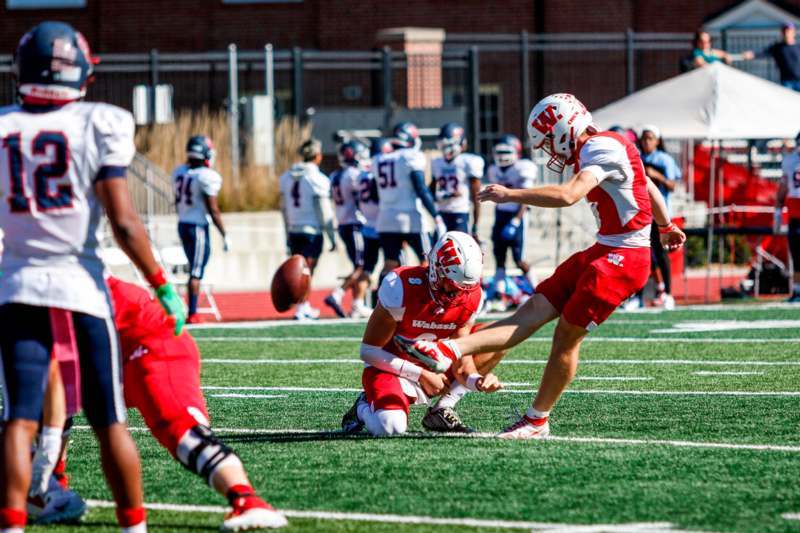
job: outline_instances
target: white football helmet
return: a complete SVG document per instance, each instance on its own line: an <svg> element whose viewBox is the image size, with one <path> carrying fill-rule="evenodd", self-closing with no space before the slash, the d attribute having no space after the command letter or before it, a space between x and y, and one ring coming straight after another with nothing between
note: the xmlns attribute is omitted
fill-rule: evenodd
<svg viewBox="0 0 800 533"><path fill-rule="evenodd" d="M470 235L457 231L449 231L442 236L429 253L429 285L432 297L436 303L443 307L451 305L465 296L471 291L479 288L483 267L483 256L479 245Z"/></svg>
<svg viewBox="0 0 800 533"><path fill-rule="evenodd" d="M562 173L566 165L574 163L576 146L578 137L589 127L593 127L591 114L581 102L571 94L560 93L549 96L539 101L534 107L529 116L527 129L531 140L533 149L541 149L551 157L547 164L548 168L558 173Z"/></svg>

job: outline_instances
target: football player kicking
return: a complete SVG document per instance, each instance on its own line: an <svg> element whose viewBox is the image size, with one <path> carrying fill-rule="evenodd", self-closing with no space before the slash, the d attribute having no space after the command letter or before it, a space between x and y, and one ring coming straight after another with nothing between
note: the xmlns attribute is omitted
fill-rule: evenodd
<svg viewBox="0 0 800 533"><path fill-rule="evenodd" d="M359 432L364 426L374 436L400 435L407 431L410 403L427 404L428 398L445 393L436 404L429 409L423 420L423 426L433 431L470 432L454 411L455 403L470 390L493 392L502 387L497 377L487 371L503 356L495 353L483 359L484 368L478 369L467 358L457 372L429 371L420 362L406 355L393 341L393 335L432 340L455 337L467 334L471 329L482 302L480 283L482 256L478 244L467 234L460 232L447 232L431 250L428 267L400 267L386 275L379 289L379 300L365 330L360 351L361 359L367 364L362 375L363 392L342 419L342 429L347 432Z"/></svg>
<svg viewBox="0 0 800 533"><path fill-rule="evenodd" d="M650 225L653 217L660 228L662 242L667 250L679 249L686 237L669 219L664 201L655 184L646 178L643 165L635 145L615 132L599 132L585 106L572 95L557 94L544 98L533 108L528 123L528 131L534 146L550 155L548 168L561 173L567 165L574 165L575 173L562 184L523 189L512 189L492 184L478 195L481 201L510 202L553 208L572 205L584 197L591 203L599 222L598 243L570 257L556 269L552 276L539 284L536 294L511 316L470 335L454 339L435 341L424 340L403 342L404 350L422 360L443 363L460 359L481 359L480 352L509 349L530 336L546 323L558 318L549 358L533 403L521 419L499 433L502 438L525 439L546 437L549 433L549 413L576 373L581 342L588 333L606 320L614 309L644 285L650 273Z"/></svg>
<svg viewBox="0 0 800 533"><path fill-rule="evenodd" d="M477 228L480 212L480 203L476 200L484 170L484 161L480 156L466 152L466 140L464 128L456 123L448 123L441 127L437 142L438 149L442 152L442 156L432 160L431 165L432 182L431 186L436 202L436 206L448 231L458 231L469 233L478 241ZM473 211L472 226L469 225L470 206Z"/></svg>
<svg viewBox="0 0 800 533"><path fill-rule="evenodd" d="M185 318L182 302L153 257L147 235L131 201L125 176L135 152L133 117L129 112L107 104L81 102L93 73L93 59L85 38L66 23L42 22L22 37L14 56L13 69L20 104L0 108L0 189L6 192L0 206L0 226L5 231L0 288L0 349L2 355L3 429L0 447L0 530L7 533L20 533L27 523L26 503L31 477L31 445L40 423L52 352L80 377L83 410L99 441L102 467L117 506L117 520L124 532L141 533L147 530L143 501L139 455L126 427L126 409L123 398L118 346L108 291L103 279L103 265L98 254L98 228L104 208L116 240L153 287L165 309L176 319L170 328L180 334ZM76 341L67 347L61 340L72 332Z"/></svg>
<svg viewBox="0 0 800 533"><path fill-rule="evenodd" d="M333 215L330 203L331 183L327 176L319 170L319 165L323 158L321 141L314 139L309 139L302 144L298 154L303 158L303 162L295 164L278 179L282 201L282 212L287 235L287 244L290 255L298 254L304 257L312 275L323 248L323 232L327 235L333 252L336 248ZM295 319L300 320L315 319L319 317L319 309L313 308L307 300L298 304L296 308Z"/></svg>
<svg viewBox="0 0 800 533"><path fill-rule="evenodd" d="M324 303L333 309L340 318L347 316L342 306L342 299L346 290L350 289L353 297L351 317L356 318L367 318L371 312L364 300L369 282L369 276L365 270L365 242L363 232L365 218L359 208L360 176L369 166L370 158L369 149L362 141L352 140L339 145L339 160L341 168L333 172L331 176L332 194L339 235L344 243L349 258L353 266L353 271L347 277L342 285L325 298Z"/></svg>
<svg viewBox="0 0 800 533"><path fill-rule="evenodd" d="M125 399L128 406L138 409L153 435L181 465L202 478L216 491L226 497L233 510L226 515L221 528L224 532L283 527L287 520L256 494L237 455L212 432L205 402L200 386L200 353L188 331L176 337L173 332L173 324L145 289L110 276L107 280L114 306L114 319L119 333L123 366ZM34 472L53 472L59 455L35 453ZM56 415L65 410L64 397L53 394L48 410ZM58 484L51 484L43 501L70 501L66 498L53 497L64 493ZM37 518L39 523L55 521L46 513L58 511L49 506ZM45 426L55 425L45 420ZM64 467L61 463L60 474Z"/></svg>

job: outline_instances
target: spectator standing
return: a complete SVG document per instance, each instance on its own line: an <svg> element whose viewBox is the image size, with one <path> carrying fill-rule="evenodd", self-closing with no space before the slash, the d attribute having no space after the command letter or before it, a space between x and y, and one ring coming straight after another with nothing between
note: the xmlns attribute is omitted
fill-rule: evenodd
<svg viewBox="0 0 800 533"><path fill-rule="evenodd" d="M774 60L779 71L780 83L785 87L792 89L796 91L800 91L800 45L796 40L796 30L795 23L785 23L782 27L782 40L772 44L760 52L756 53L749 51L744 53L743 57L747 59L771 57Z"/></svg>
<svg viewBox="0 0 800 533"><path fill-rule="evenodd" d="M692 65L695 67L702 67L712 63L721 61L730 65L733 59L731 55L723 50L711 48L712 43L710 33L699 29L695 34L694 43L694 48L692 52Z"/></svg>
<svg viewBox="0 0 800 533"><path fill-rule="evenodd" d="M660 130L656 125L645 125L642 130L639 142L642 161L645 167L645 172L649 179L655 183L664 198L668 215L672 216L671 210L670 195L674 190L677 182L682 177L680 169L672 156L664 151ZM675 302L671 292L671 269L668 255L661 244L658 225L653 223L651 230L651 276L655 276L657 287L657 292L654 304L669 309L674 309ZM643 289L626 305L626 309L643 307Z"/></svg>
<svg viewBox="0 0 800 533"><path fill-rule="evenodd" d="M793 282L793 291L788 301L792 303L800 303L800 133L797 134L795 150L784 156L782 164L782 180L776 197L775 226L774 231L778 234L782 221L783 206L787 208L789 221L787 234L789 247L794 267Z"/></svg>

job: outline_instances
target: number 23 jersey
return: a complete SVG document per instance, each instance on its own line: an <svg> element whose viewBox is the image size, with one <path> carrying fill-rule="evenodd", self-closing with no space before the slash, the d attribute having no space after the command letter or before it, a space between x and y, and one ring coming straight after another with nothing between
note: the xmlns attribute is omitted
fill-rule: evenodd
<svg viewBox="0 0 800 533"><path fill-rule="evenodd" d="M468 153L462 153L452 160L448 161L442 157L434 159L431 163L431 173L436 185L436 205L439 212L452 213L468 213L471 205L469 179L482 179L484 171L484 160L479 156Z"/></svg>
<svg viewBox="0 0 800 533"><path fill-rule="evenodd" d="M74 102L55 108L33 112L17 105L0 108L0 226L5 232L3 256L0 268L3 272L0 284L0 304L10 302L67 309L105 318L110 316L110 307L102 276L103 264L98 255L98 227L103 209L94 194L95 181L123 176L135 153L133 117L129 112L109 104Z"/></svg>

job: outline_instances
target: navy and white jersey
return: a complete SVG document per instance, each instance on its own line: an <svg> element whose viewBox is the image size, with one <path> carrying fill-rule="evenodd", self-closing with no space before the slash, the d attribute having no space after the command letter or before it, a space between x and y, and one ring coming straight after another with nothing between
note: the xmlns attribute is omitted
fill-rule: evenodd
<svg viewBox="0 0 800 533"><path fill-rule="evenodd" d="M421 151L411 148L406 148L389 153L376 155L372 163L372 169L378 185L379 195L379 212L376 229L380 232L411 233L419 233L422 229L422 205L413 184L411 176L412 172L417 171L424 172L426 164L425 156Z"/></svg>
<svg viewBox="0 0 800 533"><path fill-rule="evenodd" d="M359 176L358 181L358 207L365 220L364 227L376 230L379 211L379 204L377 183L372 171L362 171Z"/></svg>
<svg viewBox="0 0 800 533"><path fill-rule="evenodd" d="M293 233L301 233L316 234L321 232L322 222L319 218L316 206L317 198L330 198L331 186L329 178L321 172L316 164L310 163L298 163L294 165L280 177L279 182L286 220L288 232Z"/></svg>
<svg viewBox="0 0 800 533"><path fill-rule="evenodd" d="M436 206L439 212L448 213L468 213L471 205L469 180L473 178L482 179L484 171L484 161L481 157L474 154L462 153L451 161L447 161L443 156L431 161L431 173L436 185Z"/></svg>
<svg viewBox="0 0 800 533"><path fill-rule="evenodd" d="M175 202L179 222L201 225L209 225L209 215L205 197L217 197L222 185L222 177L214 170L205 166L197 167L191 167L186 164L182 164L173 171L173 180L175 192Z"/></svg>
<svg viewBox="0 0 800 533"><path fill-rule="evenodd" d="M529 188L533 187L537 179L538 174L538 170L535 164L531 161L527 159L521 159L509 167L502 168L494 164L489 167L488 178L491 183L496 183L504 186L508 188L518 189ZM516 203L499 203L495 208L500 211L519 211L520 205Z"/></svg>
<svg viewBox="0 0 800 533"><path fill-rule="evenodd" d="M109 318L111 310L103 277L103 264L98 254L98 228L103 209L95 195L94 186L97 180L123 176L135 153L133 116L123 109L103 103L72 102L49 111L30 112L17 105L0 108L0 226L4 231L4 250L1 263L0 304L11 302L81 312L101 318Z"/></svg>
<svg viewBox="0 0 800 533"><path fill-rule="evenodd" d="M352 166L348 166L335 171L331 175L331 181L332 195L336 219L339 225L360 224L364 224L364 217L359 211L358 207L359 185L359 178L362 171L358 167Z"/></svg>

